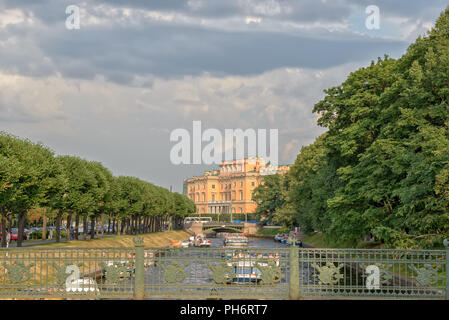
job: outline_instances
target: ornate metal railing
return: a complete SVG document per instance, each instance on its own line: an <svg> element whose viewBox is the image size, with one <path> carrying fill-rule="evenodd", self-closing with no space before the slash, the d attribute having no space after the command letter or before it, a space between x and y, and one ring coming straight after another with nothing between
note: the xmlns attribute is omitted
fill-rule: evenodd
<svg viewBox="0 0 449 320"><path fill-rule="evenodd" d="M169 297L188 298L267 298L275 299L288 298L289 292L289 253L288 249L239 249L189 248L187 249L159 249L152 270L145 273L145 296L159 298Z"/></svg>
<svg viewBox="0 0 449 320"><path fill-rule="evenodd" d="M384 250L368 249L363 250L353 249L302 249L299 258L300 280L300 296L305 296L365 298L427 298L442 299L446 298L447 251L443 250Z"/></svg>
<svg viewBox="0 0 449 320"><path fill-rule="evenodd" d="M291 299L324 297L329 298L366 298L399 299L416 298L449 299L449 250L404 250L276 248L269 249L253 248L228 249L222 248L145 248L141 238L135 238L135 247L127 248L35 248L0 249L0 299L16 298L23 299L67 298L72 299L105 299L128 298L138 299L151 298L192 298L209 299L232 298Z"/></svg>

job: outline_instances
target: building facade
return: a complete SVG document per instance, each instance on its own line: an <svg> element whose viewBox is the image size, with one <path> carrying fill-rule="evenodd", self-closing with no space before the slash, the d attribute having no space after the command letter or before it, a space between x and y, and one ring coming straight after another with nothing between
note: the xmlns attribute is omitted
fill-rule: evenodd
<svg viewBox="0 0 449 320"><path fill-rule="evenodd" d="M252 199L253 190L263 182L263 176L270 174L283 174L289 170L289 166L278 166L276 170L266 164L263 158L255 157L242 160L226 161L219 165L219 170L206 171L204 175L194 177L184 180L184 194L196 203L197 213L201 214L230 213L232 209L232 213L251 213L255 212L257 205Z"/></svg>

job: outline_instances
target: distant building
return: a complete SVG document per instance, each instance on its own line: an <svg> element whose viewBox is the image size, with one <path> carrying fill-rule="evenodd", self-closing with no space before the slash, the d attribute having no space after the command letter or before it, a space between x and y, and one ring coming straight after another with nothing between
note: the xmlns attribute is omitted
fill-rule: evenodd
<svg viewBox="0 0 449 320"><path fill-rule="evenodd" d="M257 205L252 199L252 191L263 182L263 176L271 174L284 174L291 168L286 165L279 166L275 169L269 165L266 164L264 159L255 157L242 160L226 161L219 165L219 170L206 171L204 175L191 178L184 180L184 194L188 196L196 205L198 214L215 213L230 213L232 208L232 213L251 213L255 212Z"/></svg>

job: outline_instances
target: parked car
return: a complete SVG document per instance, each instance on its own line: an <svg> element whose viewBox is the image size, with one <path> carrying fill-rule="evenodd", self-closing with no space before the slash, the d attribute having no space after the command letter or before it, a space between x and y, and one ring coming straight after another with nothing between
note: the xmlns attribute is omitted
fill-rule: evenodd
<svg viewBox="0 0 449 320"><path fill-rule="evenodd" d="M11 231L11 241L15 240L16 242L18 239L18 229L16 228L12 228ZM28 235L25 231L23 235L23 240L27 240L28 239Z"/></svg>

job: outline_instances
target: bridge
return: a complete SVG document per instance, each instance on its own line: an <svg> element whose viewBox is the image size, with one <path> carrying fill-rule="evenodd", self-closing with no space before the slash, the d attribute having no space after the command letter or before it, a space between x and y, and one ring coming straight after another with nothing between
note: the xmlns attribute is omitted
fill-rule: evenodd
<svg viewBox="0 0 449 320"><path fill-rule="evenodd" d="M211 222L213 223L203 224L203 230L205 233L213 231L218 232L243 232L244 227L244 223L240 223L222 222L224 223L216 222Z"/></svg>
<svg viewBox="0 0 449 320"><path fill-rule="evenodd" d="M219 222L213 221L205 222L192 221L188 222L185 222L184 227L187 231L196 235L211 232L235 232L242 233L250 235L251 234L255 234L259 229L256 223L250 223L244 222L240 223L228 222Z"/></svg>

